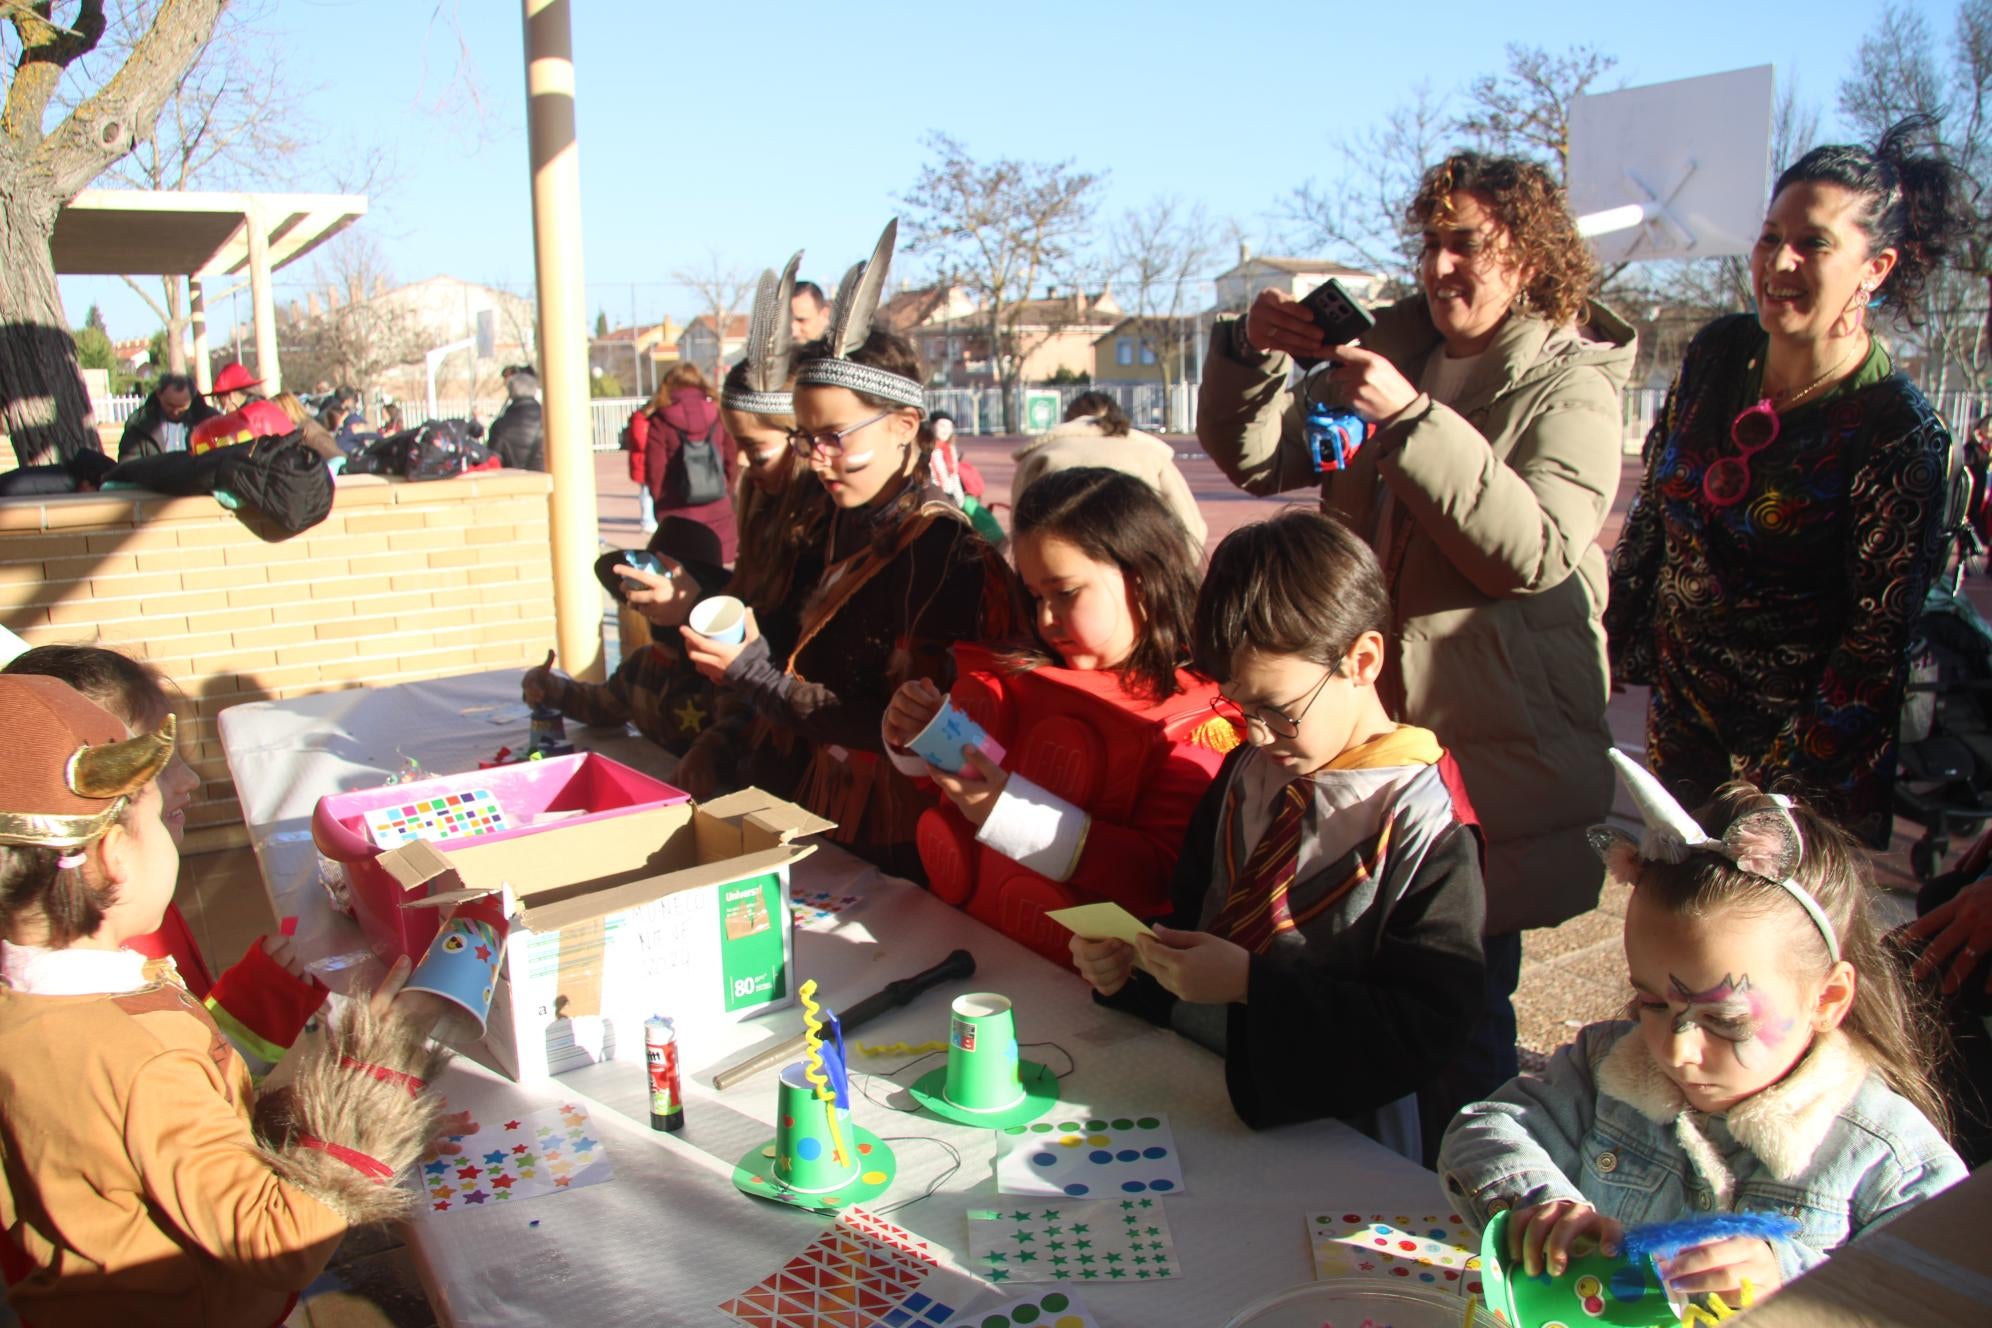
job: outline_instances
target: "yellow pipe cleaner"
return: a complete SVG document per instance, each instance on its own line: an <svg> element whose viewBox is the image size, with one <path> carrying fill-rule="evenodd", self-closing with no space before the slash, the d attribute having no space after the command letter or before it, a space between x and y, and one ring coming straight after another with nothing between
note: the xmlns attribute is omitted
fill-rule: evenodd
<svg viewBox="0 0 1992 1328"><path fill-rule="evenodd" d="M812 1087L817 1098L828 1104L826 1114L833 1155L840 1167L849 1165L838 1124L835 1095L823 1065L820 1008L814 997L818 986L813 977L798 988L798 996L803 1007L807 1058L805 1065L805 1079Z"/></svg>
<svg viewBox="0 0 1992 1328"><path fill-rule="evenodd" d="M911 1044L904 1042L873 1045L857 1044L859 1052L867 1056L906 1055L918 1055L944 1051L948 1050L948 1043L940 1040L918 1044Z"/></svg>

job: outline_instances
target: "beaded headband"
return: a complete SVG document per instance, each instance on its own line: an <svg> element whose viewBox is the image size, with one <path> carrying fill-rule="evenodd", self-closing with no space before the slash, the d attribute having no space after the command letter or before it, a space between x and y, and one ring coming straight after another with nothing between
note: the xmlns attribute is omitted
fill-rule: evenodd
<svg viewBox="0 0 1992 1328"><path fill-rule="evenodd" d="M1613 861L1617 854L1629 854L1648 861L1683 862L1691 851L1712 852L1728 859L1740 870L1778 885L1803 909L1818 930L1834 963L1841 959L1840 945L1831 921L1815 897L1794 878L1803 856L1803 842L1787 796L1768 794L1771 806L1741 814L1726 828L1721 838L1711 837L1648 770L1613 747L1608 753L1618 774L1640 810L1645 829L1637 844L1624 832L1605 826L1592 827L1587 836L1592 846L1622 880L1634 877L1627 863Z"/></svg>
<svg viewBox="0 0 1992 1328"><path fill-rule="evenodd" d="M778 279L772 269L762 272L750 317L746 350L745 388L722 387L721 403L725 408L749 414L784 416L793 415L793 397L789 387L793 350L791 312L796 273L803 255L799 250L791 258Z"/></svg>
<svg viewBox="0 0 1992 1328"><path fill-rule="evenodd" d="M869 336L895 247L897 222L895 217L883 229L869 262L853 265L839 285L829 340L830 356L806 362L796 375L796 384L838 387L925 411L924 385L912 379L851 361L849 356L863 346Z"/></svg>

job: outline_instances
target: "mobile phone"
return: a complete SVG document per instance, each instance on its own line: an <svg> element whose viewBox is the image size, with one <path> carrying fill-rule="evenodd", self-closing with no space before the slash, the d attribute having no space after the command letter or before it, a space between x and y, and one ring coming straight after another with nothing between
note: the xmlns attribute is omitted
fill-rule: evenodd
<svg viewBox="0 0 1992 1328"><path fill-rule="evenodd" d="M1330 278L1298 302L1307 309L1322 334L1325 344L1332 348L1357 339L1374 327L1374 319L1335 278ZM1322 362L1320 358L1296 357L1296 361L1304 370Z"/></svg>

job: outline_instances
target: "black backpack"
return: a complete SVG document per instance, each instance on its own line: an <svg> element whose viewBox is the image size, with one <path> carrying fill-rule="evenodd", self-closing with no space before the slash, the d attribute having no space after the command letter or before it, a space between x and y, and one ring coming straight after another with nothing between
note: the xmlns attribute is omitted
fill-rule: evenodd
<svg viewBox="0 0 1992 1328"><path fill-rule="evenodd" d="M330 512L334 495L334 483L324 459L302 442L301 433L279 438L266 437L218 450L235 454L227 460L215 486L237 494L246 504L263 513L288 534L296 534L321 522Z"/></svg>
<svg viewBox="0 0 1992 1328"><path fill-rule="evenodd" d="M719 454L712 441L720 426L718 415L702 439L696 442L681 432L682 443L667 465L665 502L668 506L691 507L717 502L727 495L726 478Z"/></svg>

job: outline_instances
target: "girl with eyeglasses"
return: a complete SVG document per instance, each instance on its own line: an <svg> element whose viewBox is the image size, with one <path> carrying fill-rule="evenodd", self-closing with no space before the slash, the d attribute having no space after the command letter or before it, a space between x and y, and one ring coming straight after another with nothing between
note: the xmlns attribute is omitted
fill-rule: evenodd
<svg viewBox="0 0 1992 1328"><path fill-rule="evenodd" d="M1049 910L1111 899L1145 920L1170 912L1169 886L1190 815L1243 726L1212 713L1216 684L1187 666L1199 566L1178 519L1142 478L1096 466L1054 472L1024 489L1012 515L1016 567L1035 610L1030 643L1003 653L959 646L952 701L976 719L1007 749L1000 763L973 749L942 770L903 750L940 711L942 691L924 678L902 684L884 718L885 751L902 772L932 780L940 792L921 822L918 844L933 892L1022 943L1064 962L1069 931L1042 916Z"/></svg>
<svg viewBox="0 0 1992 1328"><path fill-rule="evenodd" d="M830 837L893 874L924 881L912 834L927 801L882 755L880 723L894 689L913 678L947 681L954 642L1007 639L1017 616L1012 577L1000 557L975 533L961 509L928 484L922 367L904 339L870 326L891 257L895 227L889 225L869 263L852 268L839 289L830 337L796 351L791 445L827 492L830 506L822 576L804 605L798 636L785 662L774 659L751 611L743 644L710 641L684 628L688 651L701 668L747 697L763 717L794 730L809 748L809 764L795 796L803 805L837 824Z"/></svg>
<svg viewBox="0 0 1992 1328"><path fill-rule="evenodd" d="M1780 176L1749 264L1757 312L1720 318L1697 334L1645 446L1646 473L1613 556L1607 627L1614 682L1650 685L1646 752L1654 773L1684 802L1698 805L1734 777L1766 787L1793 778L1819 797L1821 809L1873 846L1886 845L1909 632L1943 556L1944 506L1951 440L1945 425L1875 334L1871 309L1917 323L1926 285L1964 234L1957 172L1937 154L1915 150L1936 124L1920 116L1897 123L1876 147L1826 146L1809 152Z"/></svg>
<svg viewBox="0 0 1992 1328"><path fill-rule="evenodd" d="M1103 1002L1176 1030L1222 1055L1233 1109L1252 1128L1336 1116L1414 1160L1426 1155L1417 1096L1464 1047L1483 1004L1481 837L1457 767L1429 730L1392 722L1379 695L1391 612L1379 564L1367 544L1337 519L1302 508L1227 536L1215 551L1198 600L1193 635L1196 665L1221 682L1226 710L1245 728L1248 742L1228 755L1190 819L1173 879L1173 916L1135 943L1074 937L1070 956Z"/></svg>

